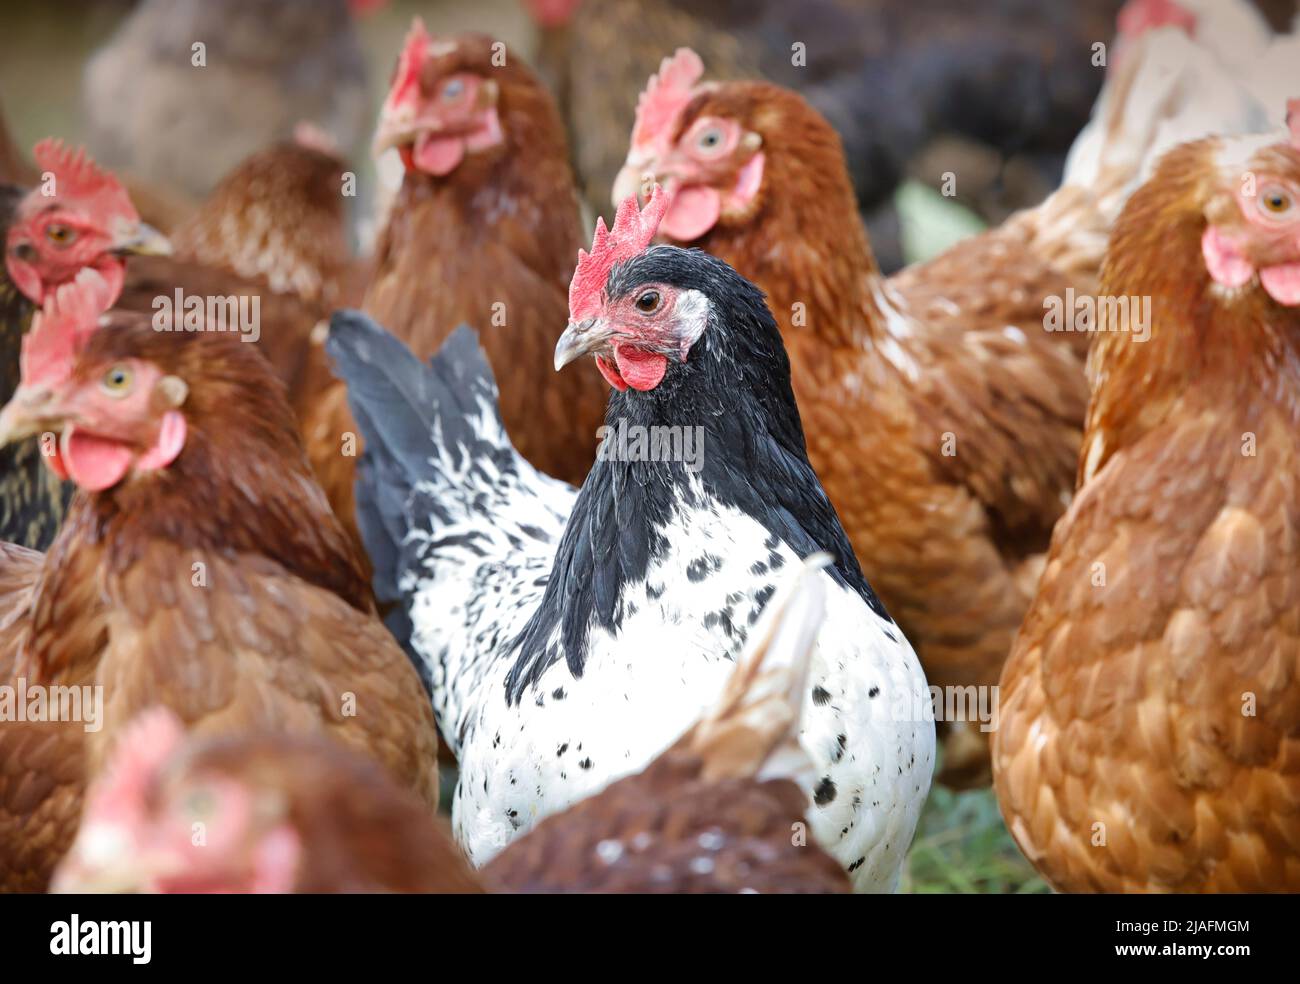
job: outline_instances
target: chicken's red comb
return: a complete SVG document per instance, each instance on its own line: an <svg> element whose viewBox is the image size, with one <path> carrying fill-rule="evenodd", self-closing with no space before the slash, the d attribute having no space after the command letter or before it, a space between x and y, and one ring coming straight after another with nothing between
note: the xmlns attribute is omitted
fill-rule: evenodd
<svg viewBox="0 0 1300 984"><path fill-rule="evenodd" d="M1291 136L1291 142L1296 149L1300 151L1300 98L1288 100L1287 111L1287 122Z"/></svg>
<svg viewBox="0 0 1300 984"><path fill-rule="evenodd" d="M100 820L120 820L136 819L143 813L146 794L150 785L183 740L185 732L181 721L170 709L160 706L145 711L129 722L116 742L106 766L89 793L86 814Z"/></svg>
<svg viewBox="0 0 1300 984"><path fill-rule="evenodd" d="M1189 36L1194 36L1197 25L1197 16L1174 0L1129 0L1118 14L1117 25L1120 34L1130 38L1136 38L1148 31L1167 26L1175 26L1184 29Z"/></svg>
<svg viewBox="0 0 1300 984"><path fill-rule="evenodd" d="M659 185L655 184L644 210L639 209L636 196L628 196L618 207L613 227L607 230L603 218L597 219L590 253L579 249L577 265L569 289L570 319L582 320L593 315L599 307L601 295L611 270L615 265L641 253L652 241L669 204L669 197Z"/></svg>
<svg viewBox="0 0 1300 984"><path fill-rule="evenodd" d="M73 148L54 138L46 138L36 144L33 153L38 169L54 176L53 200L65 203L76 203L85 207L105 223L116 218L138 223L139 216L126 190L116 176L98 166L83 148ZM43 195L39 189L33 195Z"/></svg>
<svg viewBox="0 0 1300 984"><path fill-rule="evenodd" d="M72 282L60 286L33 317L30 331L23 337L20 358L22 385L55 386L70 374L77 355L86 340L98 328L99 316L113 303L112 289L103 276L93 268L87 267L81 270Z"/></svg>
<svg viewBox="0 0 1300 984"><path fill-rule="evenodd" d="M652 76L638 99L632 142L633 147L645 147L665 138L674 120L691 100L694 86L703 75L704 67L702 60L692 49L684 47L662 61L658 73Z"/></svg>
<svg viewBox="0 0 1300 984"><path fill-rule="evenodd" d="M413 21L404 41L398 60L392 83L384 104L385 109L397 106L418 97L419 75L431 39L421 17L416 16Z"/></svg>

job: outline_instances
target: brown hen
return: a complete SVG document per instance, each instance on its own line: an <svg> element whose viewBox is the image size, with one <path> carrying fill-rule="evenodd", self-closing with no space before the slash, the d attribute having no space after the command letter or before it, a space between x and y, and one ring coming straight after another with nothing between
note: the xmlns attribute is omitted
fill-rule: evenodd
<svg viewBox="0 0 1300 984"><path fill-rule="evenodd" d="M597 430L603 422L607 390L593 366L556 376L552 367L554 346L568 319L567 290L582 239L577 201L562 126L551 97L513 51L483 35L429 38L418 19L407 38L379 123L375 150L398 147L407 166L403 184L376 247L375 272L365 299L364 309L422 358L429 358L456 327L466 322L478 332L500 387L500 410L513 444L532 464L551 475L578 485L585 477L595 456Z"/></svg>
<svg viewBox="0 0 1300 984"><path fill-rule="evenodd" d="M1102 295L1151 303L1149 338L1130 330L1133 323L1110 311L1092 354L1093 393L1080 468L1081 491L1055 531L1045 573L1002 678L1002 722L993 747L996 787L1004 816L1019 845L1051 884L1062 891L1300 891L1300 622L1300 346L1300 105L1292 103L1292 138L1205 139L1166 155L1151 180L1132 197L1113 234L1103 276Z"/></svg>
<svg viewBox="0 0 1300 984"><path fill-rule="evenodd" d="M47 428L63 434L53 465L83 487L55 543L39 568L29 555L20 558L17 579L33 592L5 641L19 643L3 657L28 684L102 686L101 729L84 735L80 724L36 725L0 732L1 759L27 771L6 777L3 824L21 833L4 847L25 860L23 871L6 864L6 886L39 885L67 845L85 778L95 773L120 726L144 708L162 702L200 735L270 728L295 733L326 733L376 758L431 806L436 803L436 741L431 711L415 670L376 617L359 555L331 512L310 471L282 387L256 349L225 333L155 332L148 318L119 312L101 329L61 293L56 317L47 312L32 334L54 341L69 331L91 333L75 364L24 384L0 417L0 441Z"/></svg>
<svg viewBox="0 0 1300 984"><path fill-rule="evenodd" d="M858 218L839 140L829 125L798 94L762 82L697 85L703 67L688 49L666 62L643 97L627 163L614 194L632 193L651 174L677 192L660 231L677 244L698 246L725 260L766 292L791 356L794 387L808 438L810 459L841 518L869 579L917 649L931 685L992 687L1027 607L1053 524L1071 497L1087 392L1082 363L1068 346L1044 331L1044 297L1090 289L1100 261L1105 221L1082 189L1064 189L1039 208L958 246L936 260L888 279L880 275ZM945 766L948 782L988 781L984 735L962 730L973 738L959 754L951 745Z"/></svg>

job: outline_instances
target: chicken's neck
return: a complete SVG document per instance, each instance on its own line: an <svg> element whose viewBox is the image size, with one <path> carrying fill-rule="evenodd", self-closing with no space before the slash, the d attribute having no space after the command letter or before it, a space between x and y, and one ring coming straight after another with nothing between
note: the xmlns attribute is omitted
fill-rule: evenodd
<svg viewBox="0 0 1300 984"><path fill-rule="evenodd" d="M1089 368L1094 388L1081 462L1083 479L1089 478L1111 455L1161 427L1175 415L1233 416L1244 432L1261 412L1282 412L1300 428L1300 309L1277 305L1256 282L1235 290L1225 289L1211 280L1202 253L1201 240L1206 227L1203 201L1192 178L1170 170L1135 194L1113 234L1098 299L1098 329Z"/></svg>
<svg viewBox="0 0 1300 984"><path fill-rule="evenodd" d="M375 269L363 308L422 358L428 358L455 327L464 322L482 331L509 321L511 311L534 302L540 286L563 298L582 239L576 195L560 124L553 108L537 103L532 117L516 109L504 114L505 145L468 157L447 177L434 177L418 172L408 172L377 245Z"/></svg>
<svg viewBox="0 0 1300 984"><path fill-rule="evenodd" d="M825 193L810 195L796 202L788 195L761 203L755 218L740 226L719 225L698 244L705 250L722 258L763 290L787 344L793 347L809 339L835 347L861 348L883 338L888 331L887 318L878 301L885 280L880 274L846 174Z"/></svg>
<svg viewBox="0 0 1300 984"><path fill-rule="evenodd" d="M802 557L823 549L836 557L830 576L884 614L858 565L850 543L807 458L804 435L774 324L755 292L753 318L724 317L727 328L711 323L712 346L684 382L666 394L616 393L611 397L601 453L582 487L559 546L543 600L522 635L508 693L515 701L562 655L575 675L582 675L590 632L596 626L614 635L634 609L666 591L708 592L711 575L718 569L704 543L683 553L683 530L712 542L719 551L750 531L772 551L782 542ZM740 346L768 334L772 346L741 352ZM718 586L722 598L735 590L735 584ZM652 570L665 583L652 585L647 579ZM560 650L552 642L558 631Z"/></svg>
<svg viewBox="0 0 1300 984"><path fill-rule="evenodd" d="M148 555L152 543L163 542L172 550L192 551L198 562L206 554L239 555L269 559L303 580L336 594L361 611L372 611L371 593L355 551L311 474L298 436L290 430L282 433L267 413L257 422L244 416L250 408L239 408L205 428L191 420L184 450L170 466L154 472L133 474L113 488L90 497L95 519L95 538L105 544L108 576L115 576Z"/></svg>

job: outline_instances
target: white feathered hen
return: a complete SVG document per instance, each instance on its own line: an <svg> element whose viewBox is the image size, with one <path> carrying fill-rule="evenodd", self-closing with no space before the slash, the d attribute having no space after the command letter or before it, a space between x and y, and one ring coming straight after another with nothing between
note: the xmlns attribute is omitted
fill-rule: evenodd
<svg viewBox="0 0 1300 984"><path fill-rule="evenodd" d="M570 323L556 350L556 366L591 353L613 388L600 460L577 492L534 472L510 447L495 410L495 384L471 333L462 329L426 367L374 323L354 312L335 315L330 344L368 448L359 473L358 508L381 597L401 602L394 624L431 682L435 714L462 768L452 816L458 838L479 865L541 818L645 766L716 701L747 638L785 570L823 549L837 559L825 570L826 612L804 704L801 742L815 765L808 819L815 838L843 864L859 890L892 890L928 790L934 758L934 729L923 675L911 647L866 582L831 505L808 462L781 335L758 290L719 260L698 251L649 245L666 202L657 191L643 214L629 198L609 234L600 225L591 255L582 255L570 292Z"/></svg>

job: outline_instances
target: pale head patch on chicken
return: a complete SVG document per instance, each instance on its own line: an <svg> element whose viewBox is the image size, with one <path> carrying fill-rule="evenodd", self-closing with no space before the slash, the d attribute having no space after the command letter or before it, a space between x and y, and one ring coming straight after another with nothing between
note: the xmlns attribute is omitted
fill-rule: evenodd
<svg viewBox="0 0 1300 984"><path fill-rule="evenodd" d="M809 827L862 891L894 888L933 766L933 721L912 709L926 704L925 682L910 646L869 585L807 458L782 338L759 290L721 261L701 251L651 244L669 197L654 189L645 210L626 200L610 230L598 225L591 251L580 256L571 286L568 326L556 345L553 361L567 373L582 355L597 359L611 391L605 421L647 428L701 426L704 466L695 474L681 460L598 459L579 490L538 475L511 447L495 410L496 388L470 332L457 332L427 367L369 319L347 312L334 316L328 347L349 387L349 401L368 448L359 467L358 507L381 601L396 601L411 627L410 644L430 683L436 716L461 765L452 823L472 862L482 865L532 824L649 762L686 729L716 695L783 572L820 549L831 553L826 620L812 662L801 740L815 768L797 776L810 802Z"/></svg>

